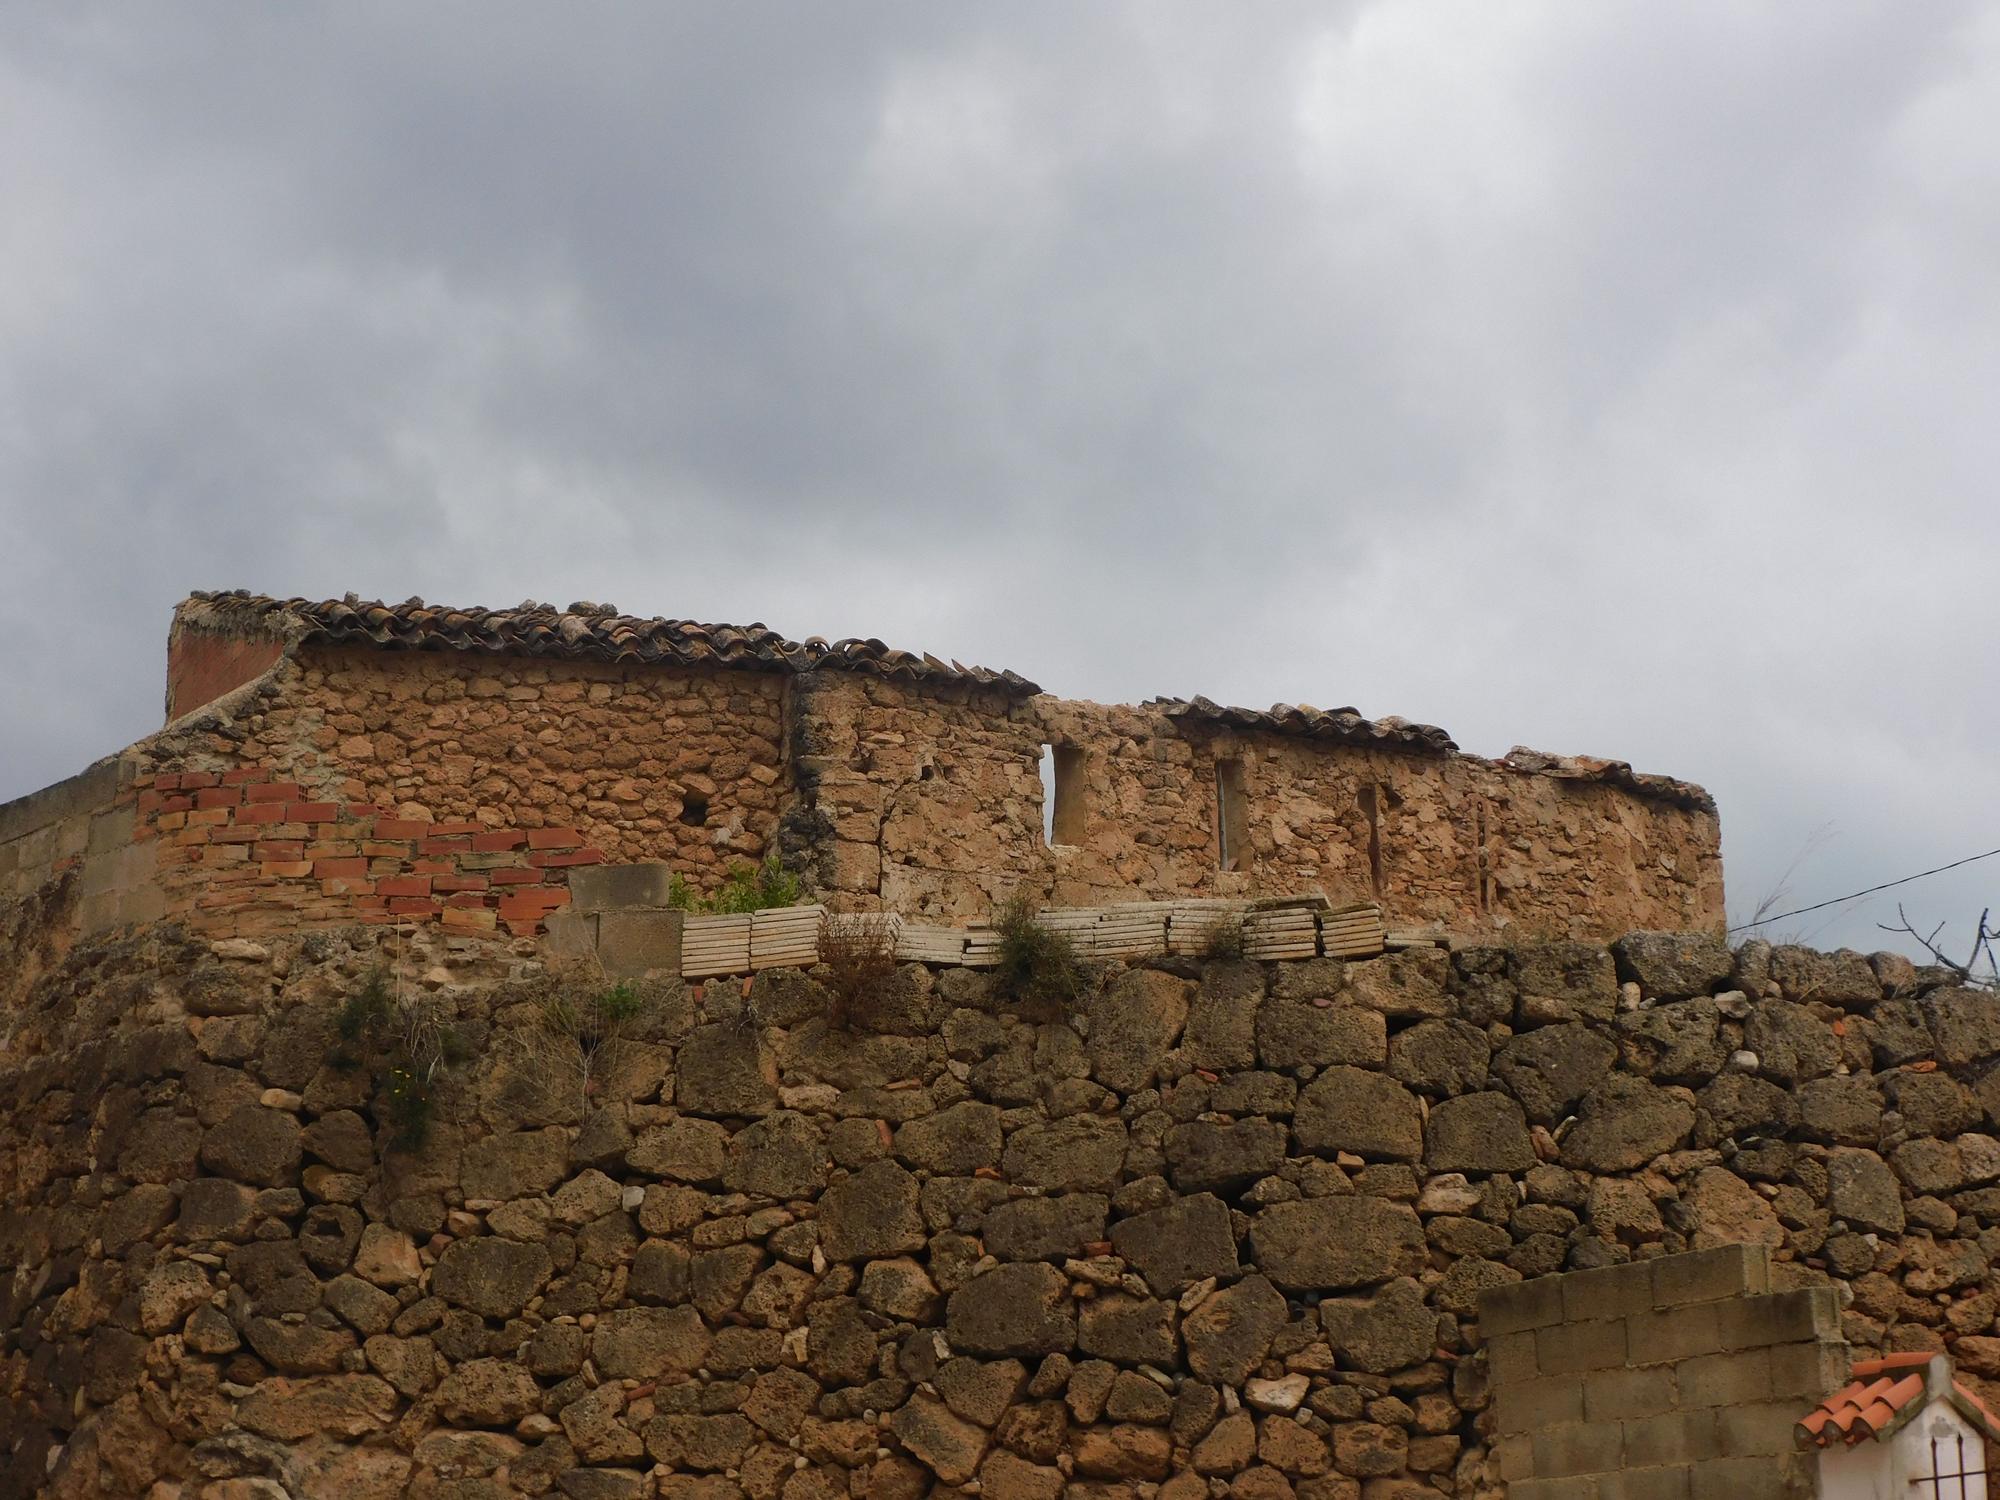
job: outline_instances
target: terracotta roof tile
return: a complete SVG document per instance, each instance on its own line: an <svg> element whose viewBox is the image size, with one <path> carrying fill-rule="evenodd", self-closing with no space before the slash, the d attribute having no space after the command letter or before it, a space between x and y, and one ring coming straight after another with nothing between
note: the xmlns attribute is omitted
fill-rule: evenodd
<svg viewBox="0 0 2000 1500"><path fill-rule="evenodd" d="M1635 772L1627 762L1584 756L1563 756L1516 746L1499 762L1508 769L1564 779L1602 782L1696 810L1714 812L1716 808L1712 796L1701 787L1669 777Z"/></svg>
<svg viewBox="0 0 2000 1500"><path fill-rule="evenodd" d="M760 623L740 626L622 615L612 606L578 602L565 610L530 600L511 610L435 606L415 598L395 605L349 597L339 600L279 599L241 591L195 592L182 610L187 617L221 624L250 623L305 644L365 644L393 650L459 651L560 658L735 667L797 673L826 669L904 680L963 682L1026 697L1041 691L1036 684L1010 671L996 671L891 648L878 640L788 640Z"/></svg>
<svg viewBox="0 0 2000 1500"><path fill-rule="evenodd" d="M1928 1386L1927 1370L1932 1361L1946 1357L1922 1350L1854 1361L1849 1383L1824 1399L1797 1423L1801 1446L1832 1447L1836 1442L1851 1445L1880 1435L1911 1405L1921 1407ZM1951 1388L1955 1396L1975 1409L1990 1430L2000 1430L2000 1422L1972 1390L1953 1379Z"/></svg>
<svg viewBox="0 0 2000 1500"><path fill-rule="evenodd" d="M1189 700L1162 698L1150 700L1148 705L1160 708L1169 718L1205 721L1226 725L1423 753L1448 753L1458 748L1444 730L1432 725L1414 724L1397 717L1369 720L1350 707L1324 711L1307 705L1278 704L1267 710L1227 707L1199 696Z"/></svg>

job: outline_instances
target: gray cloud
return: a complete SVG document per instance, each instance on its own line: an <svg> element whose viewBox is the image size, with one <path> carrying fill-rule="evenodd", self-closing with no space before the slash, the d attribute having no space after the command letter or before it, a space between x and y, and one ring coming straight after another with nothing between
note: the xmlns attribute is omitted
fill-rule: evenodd
<svg viewBox="0 0 2000 1500"><path fill-rule="evenodd" d="M1801 904L2000 843L1991 617L2000 353L2000 21L1968 0L1911 13L1887 6L1466 4L877 6L603 7L45 8L0 14L0 517L13 566L0 609L0 797L31 789L155 727L166 613L193 586L508 603L528 596L887 640L1017 668L1068 694L1308 701L1438 721L1477 752L1525 744L1614 755L1707 783L1722 802L1733 905L1748 911L1824 824L1832 829L1790 879ZM1994 889L1996 862L1909 891L1912 910L1961 919ZM1788 928L1865 947L1893 901Z"/></svg>

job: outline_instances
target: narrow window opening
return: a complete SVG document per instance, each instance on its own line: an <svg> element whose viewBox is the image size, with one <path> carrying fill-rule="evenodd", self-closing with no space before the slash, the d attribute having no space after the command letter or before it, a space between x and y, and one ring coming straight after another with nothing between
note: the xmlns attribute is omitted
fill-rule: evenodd
<svg viewBox="0 0 2000 1500"><path fill-rule="evenodd" d="M1491 874L1488 844L1487 810L1483 800L1475 803L1475 820L1477 903L1481 913L1490 911L1493 903L1494 887Z"/></svg>
<svg viewBox="0 0 2000 1500"><path fill-rule="evenodd" d="M705 826L708 818L709 804L706 796L696 793L688 793L684 795L682 808L679 814L679 821L685 825L695 827Z"/></svg>
<svg viewBox="0 0 2000 1500"><path fill-rule="evenodd" d="M1072 846L1082 843L1085 833L1085 811L1083 789L1083 750L1073 746L1046 744L1042 747L1041 765L1043 826L1045 841L1050 845Z"/></svg>
<svg viewBox="0 0 2000 1500"><path fill-rule="evenodd" d="M1227 871L1250 869L1251 854L1245 786L1244 763L1239 759L1223 759L1216 762L1216 815L1218 850L1218 868Z"/></svg>
<svg viewBox="0 0 2000 1500"><path fill-rule="evenodd" d="M1378 794L1374 785L1362 786L1357 795L1357 804L1366 821L1368 841L1367 851L1372 893L1379 902L1383 893L1383 863Z"/></svg>

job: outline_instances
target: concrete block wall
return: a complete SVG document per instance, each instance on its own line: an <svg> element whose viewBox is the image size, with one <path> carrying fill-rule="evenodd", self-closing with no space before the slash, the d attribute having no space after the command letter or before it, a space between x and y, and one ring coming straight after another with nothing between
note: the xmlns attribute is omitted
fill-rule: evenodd
<svg viewBox="0 0 2000 1500"><path fill-rule="evenodd" d="M1773 1292L1769 1251L1762 1246L1730 1246L1534 1279L1494 1289L1479 1299L1480 1330L1488 1345L1497 1453L1511 1500L1731 1500L1811 1494L1811 1457L1797 1451L1791 1427L1813 1402L1845 1381L1849 1362L1833 1287Z"/></svg>
<svg viewBox="0 0 2000 1500"><path fill-rule="evenodd" d="M0 806L0 906L31 897L56 880L73 877L75 903L71 920L78 931L89 934L126 923L149 921L163 914L165 902L154 878L154 851L134 841L135 765L130 761L111 756L73 777Z"/></svg>

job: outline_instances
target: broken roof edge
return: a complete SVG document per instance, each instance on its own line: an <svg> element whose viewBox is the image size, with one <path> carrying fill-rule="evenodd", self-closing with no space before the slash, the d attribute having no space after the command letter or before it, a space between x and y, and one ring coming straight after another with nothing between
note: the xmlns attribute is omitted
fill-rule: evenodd
<svg viewBox="0 0 2000 1500"><path fill-rule="evenodd" d="M431 605L416 596L396 606L351 595L338 600L313 601L229 591L195 591L175 609L174 627L260 635L296 645L353 645L376 649L768 671L801 675L823 670L918 684L955 684L993 690L1019 700L1042 695L1039 685L1015 672L972 666L889 647L877 639L791 640L759 622L743 626L625 615L608 603L577 602L564 609L529 599L510 611ZM1517 746L1498 761L1466 755L1444 729L1391 716L1370 720L1350 706L1330 710L1280 703L1264 711L1223 705L1199 695L1192 698L1157 697L1141 703L1178 725L1205 724L1423 756L1463 756L1503 771L1614 786L1644 798L1714 815L1716 803L1702 787L1672 778L1635 772L1627 761L1557 755Z"/></svg>
<svg viewBox="0 0 2000 1500"><path fill-rule="evenodd" d="M1468 754L1439 726L1415 723L1393 716L1370 721L1352 707L1324 710L1307 705L1275 704L1268 710L1226 707L1200 696L1191 699L1155 698L1144 703L1174 720L1204 722L1234 728L1328 740L1419 755L1461 756L1505 772L1611 785L1649 799L1712 815L1718 811L1712 795L1699 785L1662 775L1637 772L1626 761L1581 755L1561 755L1517 745L1498 761Z"/></svg>
<svg viewBox="0 0 2000 1500"><path fill-rule="evenodd" d="M415 596L396 606L351 595L338 600L282 599L234 590L193 592L175 611L175 626L237 631L248 629L298 645L359 645L394 651L459 652L577 660L733 668L798 674L829 669L890 679L965 683L1022 698L1040 693L1040 686L1014 672L972 666L893 648L876 639L790 640L760 623L740 626L621 614L613 605L578 601L565 609L529 599L511 610L432 605Z"/></svg>

